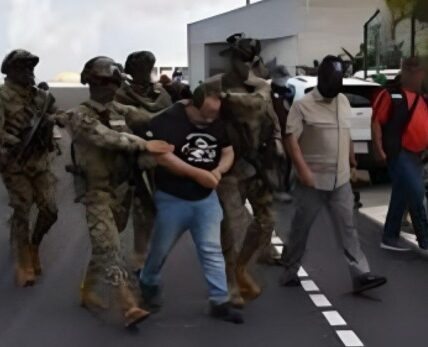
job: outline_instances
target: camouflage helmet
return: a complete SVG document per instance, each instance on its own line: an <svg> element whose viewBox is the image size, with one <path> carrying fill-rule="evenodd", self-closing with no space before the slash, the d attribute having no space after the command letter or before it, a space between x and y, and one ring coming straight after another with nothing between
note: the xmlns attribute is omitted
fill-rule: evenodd
<svg viewBox="0 0 428 347"><path fill-rule="evenodd" d="M108 57L104 56L98 56L91 59L86 63L82 72L81 73L81 83L85 85L86 84L90 83L95 79L103 78L108 79L115 80L120 83L122 81L123 67L112 59Z"/></svg>
<svg viewBox="0 0 428 347"><path fill-rule="evenodd" d="M8 72L13 65L17 62L21 61L27 61L31 63L33 68L38 64L39 60L39 58L28 51L21 49L17 49L12 51L4 58L4 59L1 66L1 73L6 74L8 74Z"/></svg>
<svg viewBox="0 0 428 347"><path fill-rule="evenodd" d="M247 62L252 61L255 57L260 55L261 51L261 44L260 40L249 38L245 38L245 36L242 32L237 34L234 34L227 38L228 48L220 52L220 55L223 56L235 55L239 57L242 61Z"/></svg>

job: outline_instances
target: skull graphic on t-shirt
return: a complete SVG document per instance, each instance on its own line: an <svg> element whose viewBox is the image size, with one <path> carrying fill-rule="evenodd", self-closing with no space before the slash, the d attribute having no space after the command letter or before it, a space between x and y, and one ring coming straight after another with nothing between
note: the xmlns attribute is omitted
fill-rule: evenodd
<svg viewBox="0 0 428 347"><path fill-rule="evenodd" d="M208 134L200 133L191 133L186 138L186 143L181 149L182 154L188 163L212 163L216 159L218 143L216 138Z"/></svg>

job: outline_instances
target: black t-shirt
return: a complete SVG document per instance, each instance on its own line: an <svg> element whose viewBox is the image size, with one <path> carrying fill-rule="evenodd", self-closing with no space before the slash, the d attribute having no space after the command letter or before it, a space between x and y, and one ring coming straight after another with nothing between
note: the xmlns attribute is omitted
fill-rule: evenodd
<svg viewBox="0 0 428 347"><path fill-rule="evenodd" d="M163 140L175 146L174 154L187 163L195 167L211 171L217 167L221 158L222 149L230 145L224 124L220 119L216 120L206 128L200 128L191 123L188 117L183 104L177 103L163 113L152 120L149 125L149 129L144 137L148 140L152 139ZM182 199L194 201L206 198L213 190L204 187L189 178L179 176L174 174L159 165L155 171L155 180L156 188L164 192Z"/></svg>

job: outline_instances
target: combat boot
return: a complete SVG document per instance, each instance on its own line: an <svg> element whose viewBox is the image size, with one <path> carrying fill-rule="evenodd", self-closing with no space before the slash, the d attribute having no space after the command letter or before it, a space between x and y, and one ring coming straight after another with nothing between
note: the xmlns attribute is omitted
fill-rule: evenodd
<svg viewBox="0 0 428 347"><path fill-rule="evenodd" d="M21 287L25 287L34 285L36 278L32 262L31 254L29 245L24 245L19 247L19 248L15 250L16 254L15 267L15 279L17 286Z"/></svg>
<svg viewBox="0 0 428 347"><path fill-rule="evenodd" d="M237 308L241 308L245 305L245 301L241 295L240 289L237 283L235 272L234 268L230 265L226 263L226 271L228 286L230 298L230 304L235 307Z"/></svg>
<svg viewBox="0 0 428 347"><path fill-rule="evenodd" d="M42 273L41 265L39 255L39 246L37 245L30 245L30 250L32 263L35 275L39 277Z"/></svg>
<svg viewBox="0 0 428 347"><path fill-rule="evenodd" d="M238 308L243 308L245 304L245 301L241 294L240 288L237 285L233 287L229 287L230 299L230 303L233 307Z"/></svg>
<svg viewBox="0 0 428 347"><path fill-rule="evenodd" d="M134 296L132 292L125 283L119 286L119 301L124 313L125 325L126 328L134 327L145 319L151 314L151 313L139 307L137 301Z"/></svg>
<svg viewBox="0 0 428 347"><path fill-rule="evenodd" d="M243 298L247 301L253 300L260 295L262 290L251 276L243 265L238 265L236 271L236 277L238 285L240 289L240 292Z"/></svg>
<svg viewBox="0 0 428 347"><path fill-rule="evenodd" d="M104 310L108 309L108 305L93 291L87 283L83 282L81 285L80 290L80 303L82 307L89 309L93 308L100 309L104 309Z"/></svg>

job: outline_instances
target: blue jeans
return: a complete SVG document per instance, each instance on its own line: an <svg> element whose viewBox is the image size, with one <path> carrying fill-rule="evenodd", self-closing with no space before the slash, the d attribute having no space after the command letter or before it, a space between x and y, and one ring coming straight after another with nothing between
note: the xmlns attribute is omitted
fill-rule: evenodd
<svg viewBox="0 0 428 347"><path fill-rule="evenodd" d="M428 224L426 211L424 207L424 203L425 189L423 177L423 162L417 154L404 150L403 149L397 157L389 161L388 166L389 173L392 180L392 190L388 213L386 220L383 237L384 241L393 241L399 238L403 216L407 207L411 216L413 226L420 245L425 246L428 242Z"/></svg>
<svg viewBox="0 0 428 347"><path fill-rule="evenodd" d="M208 197L202 200L194 201L183 200L158 190L155 194L155 202L157 210L154 232L148 257L140 279L143 284L153 286L159 286L161 279L161 270L171 250L185 231L189 229L196 247L198 256L203 268L205 278L208 284L210 301L215 304L222 304L229 300L228 290L225 269L225 264L220 241L220 227L223 217L223 213L216 192L212 192Z"/></svg>

